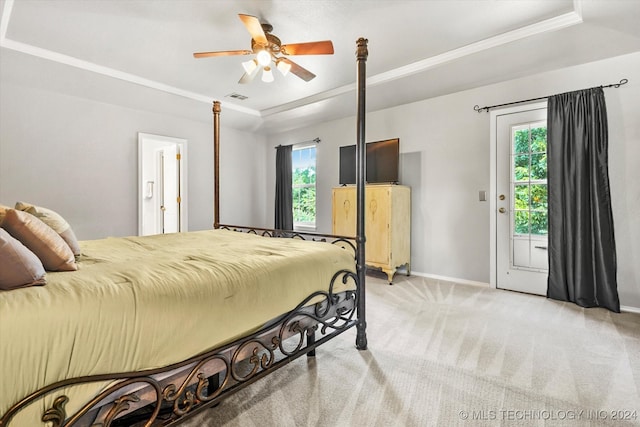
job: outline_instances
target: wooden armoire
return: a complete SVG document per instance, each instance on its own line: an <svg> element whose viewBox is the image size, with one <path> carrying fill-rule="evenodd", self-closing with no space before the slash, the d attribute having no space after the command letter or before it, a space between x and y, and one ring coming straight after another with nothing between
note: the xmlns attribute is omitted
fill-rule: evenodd
<svg viewBox="0 0 640 427"><path fill-rule="evenodd" d="M365 255L365 261L367 266L380 269L387 274L390 285L398 267L406 266L407 274L410 274L410 234L411 212L411 198L410 187L390 184L372 184L365 187L365 234L366 238ZM345 236L356 236L356 186L333 187L332 196L332 230L333 234Z"/></svg>

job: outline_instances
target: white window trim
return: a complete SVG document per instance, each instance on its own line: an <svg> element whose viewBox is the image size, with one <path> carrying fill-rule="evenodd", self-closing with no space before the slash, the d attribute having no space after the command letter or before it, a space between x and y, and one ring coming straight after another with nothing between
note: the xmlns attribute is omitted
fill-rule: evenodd
<svg viewBox="0 0 640 427"><path fill-rule="evenodd" d="M317 176L316 178L316 183L312 185L316 190L316 220L312 223L303 223L301 222L297 223L294 221L293 227L294 231L302 231L300 232L308 231L312 232L317 230ZM292 147L292 152L312 147L316 148L316 176L317 174L317 144L314 142L303 142L305 143L294 144ZM312 186L309 183L304 185L300 185L296 188L308 187ZM294 184L292 182L292 189L294 188Z"/></svg>

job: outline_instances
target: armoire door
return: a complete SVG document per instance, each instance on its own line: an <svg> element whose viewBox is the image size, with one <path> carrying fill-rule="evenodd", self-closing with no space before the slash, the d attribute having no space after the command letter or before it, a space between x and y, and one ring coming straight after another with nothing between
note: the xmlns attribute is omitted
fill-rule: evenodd
<svg viewBox="0 0 640 427"><path fill-rule="evenodd" d="M356 202L356 192L354 188L350 187L342 187L333 190L333 234L351 237L356 237L356 213L357 209Z"/></svg>
<svg viewBox="0 0 640 427"><path fill-rule="evenodd" d="M390 211L389 190L388 186L379 186L371 185L366 188L365 198L366 210L365 220L366 250L366 256L367 262L385 265L389 264L390 246L389 237Z"/></svg>

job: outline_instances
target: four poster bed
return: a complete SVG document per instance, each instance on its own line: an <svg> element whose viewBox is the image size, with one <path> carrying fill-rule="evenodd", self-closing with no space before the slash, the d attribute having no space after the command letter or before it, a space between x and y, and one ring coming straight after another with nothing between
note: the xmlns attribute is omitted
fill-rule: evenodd
<svg viewBox="0 0 640 427"><path fill-rule="evenodd" d="M366 349L364 238L364 139L366 39L357 40L357 153L358 223L356 240L335 236L223 225L219 223L219 102L214 102L215 189L213 230L155 236L116 238L82 242L77 272L48 272L46 286L34 286L0 292L0 426L171 425L204 409L305 354L312 356L317 346L355 326L357 349Z"/></svg>

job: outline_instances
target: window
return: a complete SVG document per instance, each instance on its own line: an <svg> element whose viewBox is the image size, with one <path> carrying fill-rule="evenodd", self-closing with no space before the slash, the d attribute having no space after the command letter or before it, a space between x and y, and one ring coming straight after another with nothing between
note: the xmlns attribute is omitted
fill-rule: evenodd
<svg viewBox="0 0 640 427"><path fill-rule="evenodd" d="M512 218L512 267L520 269L532 269L539 271L547 268L547 260L546 256L548 225L547 156L547 131L545 122L535 122L512 127L512 138Z"/></svg>
<svg viewBox="0 0 640 427"><path fill-rule="evenodd" d="M546 123L533 123L513 128L513 176L514 226L515 234L530 235L546 235L548 227L547 210L547 157L546 148L547 142Z"/></svg>
<svg viewBox="0 0 640 427"><path fill-rule="evenodd" d="M316 215L316 146L307 146L294 146L292 152L292 172L293 216L294 228L310 228L315 229Z"/></svg>

